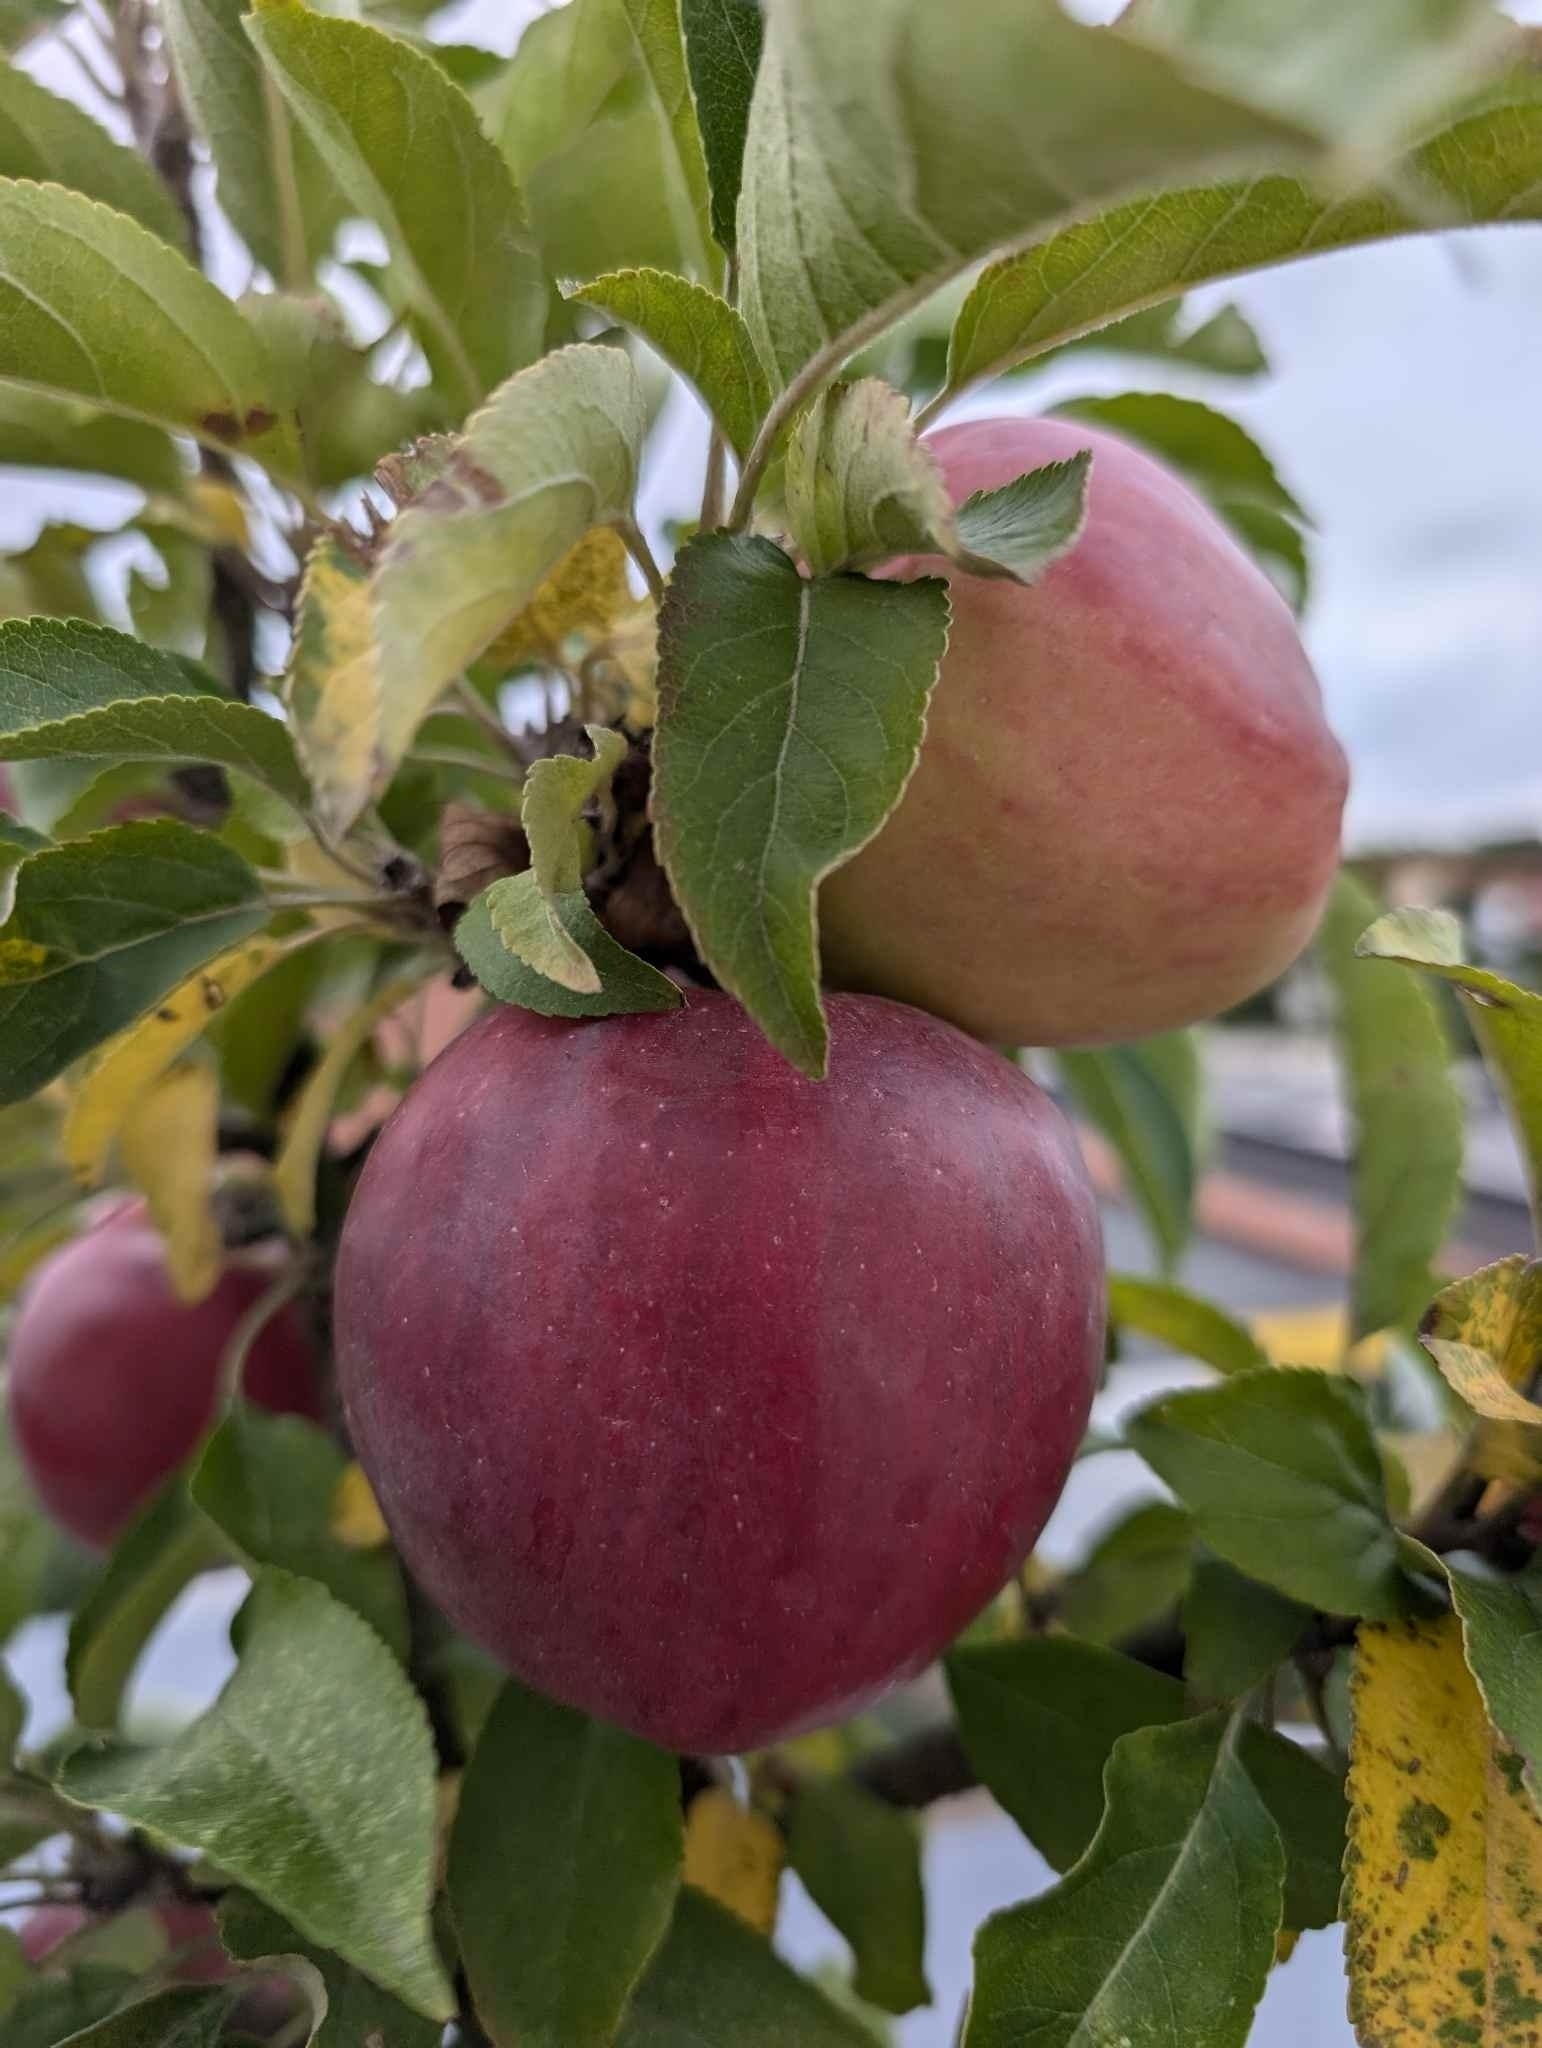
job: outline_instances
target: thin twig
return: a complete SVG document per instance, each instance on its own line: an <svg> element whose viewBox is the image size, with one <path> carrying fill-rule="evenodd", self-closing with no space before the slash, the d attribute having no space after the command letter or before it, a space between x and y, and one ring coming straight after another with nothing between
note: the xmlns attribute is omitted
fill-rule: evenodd
<svg viewBox="0 0 1542 2048"><path fill-rule="evenodd" d="M617 530L641 572L651 595L656 603L663 603L666 591L665 580L645 536L633 516L629 515L617 523Z"/></svg>
<svg viewBox="0 0 1542 2048"><path fill-rule="evenodd" d="M722 525L726 480L726 444L721 427L714 421L709 445L699 523L702 532L710 532Z"/></svg>
<svg viewBox="0 0 1542 2048"><path fill-rule="evenodd" d="M455 701L450 709L458 708L496 739L501 749L518 764L522 772L529 764L521 743L483 699L464 673L452 685L450 694Z"/></svg>
<svg viewBox="0 0 1542 2048"><path fill-rule="evenodd" d="M218 1381L219 1393L218 1412L224 1414L238 1397L247 1359L257 1339L273 1318L302 1291L304 1280L297 1259L261 1294L236 1324L221 1356Z"/></svg>

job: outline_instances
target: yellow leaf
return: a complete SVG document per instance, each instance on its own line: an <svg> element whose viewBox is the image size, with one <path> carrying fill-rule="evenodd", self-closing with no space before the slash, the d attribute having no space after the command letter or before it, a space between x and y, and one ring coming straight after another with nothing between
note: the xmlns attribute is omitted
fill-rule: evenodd
<svg viewBox="0 0 1542 2048"><path fill-rule="evenodd" d="M1379 1333L1351 1348L1349 1315L1345 1303L1339 1302L1301 1308L1263 1311L1247 1318L1253 1334L1272 1359L1286 1364L1333 1372L1352 1366L1357 1374L1374 1376L1383 1369L1386 1347L1385 1335Z"/></svg>
<svg viewBox="0 0 1542 2048"><path fill-rule="evenodd" d="M283 691L297 750L313 790L317 816L329 831L340 837L351 827L374 793L381 768L378 648L367 568L331 533L317 541L306 564L291 656Z"/></svg>
<svg viewBox="0 0 1542 2048"><path fill-rule="evenodd" d="M259 938L235 948L198 970L137 1022L109 1042L85 1074L70 1102L63 1129L63 1150L71 1170L86 1185L97 1185L105 1173L111 1148L128 1113L156 1079L186 1050L224 1006L271 965L286 948L272 939Z"/></svg>
<svg viewBox="0 0 1542 2048"><path fill-rule="evenodd" d="M382 1019L403 1002L436 967L427 963L385 985L332 1034L326 1053L307 1080L296 1101L274 1169L274 1184L284 1224L295 1237L308 1237L315 1223L315 1176L335 1104L350 1065Z"/></svg>
<svg viewBox="0 0 1542 2048"><path fill-rule="evenodd" d="M232 486L213 477L199 476L188 486L188 497L201 531L199 537L244 551L250 547L250 534L243 498Z"/></svg>
<svg viewBox="0 0 1542 2048"><path fill-rule="evenodd" d="M1450 1615L1437 1621L1361 1628L1354 1678L1355 1729L1348 1786L1352 1808L1346 1866L1346 1954L1350 1979L1350 2010L1362 2048L1533 2048L1542 2036L1542 1822L1522 1787L1520 1760L1493 1731L1464 1658L1460 1623Z"/></svg>
<svg viewBox="0 0 1542 2048"><path fill-rule="evenodd" d="M119 1149L126 1178L145 1196L152 1218L165 1240L168 1270L174 1290L184 1301L197 1302L212 1290L224 1262L221 1235L210 1204L217 1154L218 1079L211 1066L190 1063L175 1067L154 1081L129 1108L119 1131Z"/></svg>
<svg viewBox="0 0 1542 2048"><path fill-rule="evenodd" d="M785 1844L780 1830L763 1814L744 1807L724 1788L711 1786L694 1798L687 1813L682 1874L684 1882L703 1892L734 1913L760 1933L769 1937L775 1928L780 1878L785 1859Z"/></svg>
<svg viewBox="0 0 1542 2048"><path fill-rule="evenodd" d="M603 638L614 620L635 604L628 585L626 548L613 528L598 527L591 529L558 564L523 611L489 648L484 658L511 668L522 662L543 662L555 666L568 666L570 640L589 645Z"/></svg>
<svg viewBox="0 0 1542 2048"><path fill-rule="evenodd" d="M369 1480L358 1462L350 1462L339 1477L330 1504L329 1527L334 1538L349 1549L368 1551L382 1547L389 1541L389 1532Z"/></svg>
<svg viewBox="0 0 1542 2048"><path fill-rule="evenodd" d="M1542 1427L1542 1408L1519 1391L1531 1387L1542 1367L1542 1261L1515 1255L1482 1269L1439 1293L1421 1325L1420 1340L1454 1390L1480 1415L1499 1421Z"/></svg>

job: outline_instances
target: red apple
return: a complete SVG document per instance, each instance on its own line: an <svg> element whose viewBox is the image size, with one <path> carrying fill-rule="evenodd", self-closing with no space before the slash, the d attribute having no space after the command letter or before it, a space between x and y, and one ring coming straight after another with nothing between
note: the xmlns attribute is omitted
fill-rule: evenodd
<svg viewBox="0 0 1542 2048"><path fill-rule="evenodd" d="M999 1044L1062 1045L1133 1039L1219 1013L1278 976L1310 937L1336 865L1347 772L1288 606L1203 503L1165 467L1117 438L1071 421L1003 417L949 428L927 438L955 501L1091 447L1088 522L1078 544L1031 587L963 575L939 559L891 563L886 575L944 574L950 578L954 621L918 768L900 805L874 841L823 886L819 909L826 969L835 982L911 1000Z"/></svg>
<svg viewBox="0 0 1542 2048"><path fill-rule="evenodd" d="M500 1008L456 1040L409 1093L374 1147L345 1224L335 1291L336 1362L355 1444L404 1556L427 1590L463 1630L536 1688L675 1750L733 1753L848 1715L933 1658L1000 1587L1031 1547L1059 1493L1082 1430L1102 1355L1104 1291L1097 1208L1072 1132L1054 1104L1009 1062L928 1015L871 997L833 998L831 1077L821 1085L798 1075L729 997L693 991L683 1012L573 1025Z"/></svg>
<svg viewBox="0 0 1542 2048"><path fill-rule="evenodd" d="M169 1282L162 1240L138 1204L122 1208L42 1262L29 1281L12 1329L7 1352L9 1393L14 1439L38 1496L55 1520L85 1543L106 1547L195 1447L214 1416L219 1365L238 1322L272 1283L272 1273L258 1260L228 1263L211 1294L195 1305L178 1300ZM319 1418L322 1412L315 1354L299 1312L287 1304L263 1327L248 1356L243 1385L248 1397L267 1409Z"/></svg>

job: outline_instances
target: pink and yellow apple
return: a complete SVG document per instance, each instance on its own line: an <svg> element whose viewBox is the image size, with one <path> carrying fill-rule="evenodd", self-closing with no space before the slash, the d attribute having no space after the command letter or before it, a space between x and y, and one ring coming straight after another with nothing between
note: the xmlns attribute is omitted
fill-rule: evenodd
<svg viewBox="0 0 1542 2048"><path fill-rule="evenodd" d="M1288 606L1206 506L1166 467L1113 436L1064 419L994 418L945 429L927 438L955 502L1091 447L1088 523L1076 546L1031 586L964 575L942 560L902 559L881 574L949 576L954 620L918 768L898 808L872 843L823 885L819 911L826 972L836 985L885 993L925 1007L998 1044L1055 1046L1130 1040L1217 1014L1265 985L1293 961L1311 935L1336 865L1347 772Z"/></svg>

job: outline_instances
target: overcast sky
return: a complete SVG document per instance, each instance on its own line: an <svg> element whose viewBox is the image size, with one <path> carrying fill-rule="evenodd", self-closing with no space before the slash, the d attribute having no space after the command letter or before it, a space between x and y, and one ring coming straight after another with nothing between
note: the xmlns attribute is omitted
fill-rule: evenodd
<svg viewBox="0 0 1542 2048"><path fill-rule="evenodd" d="M1518 225L1324 256L1198 295L1195 304L1235 297L1260 330L1275 371L1255 387L1188 386L1234 410L1258 435L1317 522L1316 587L1306 626L1332 715L1355 766L1349 830L1356 845L1542 832L1542 227ZM538 5L524 0L469 0L443 31L508 49ZM1147 383L1130 366L1083 356L1011 402L1045 404L1075 392ZM63 508L58 486L0 506L0 543L26 539L43 514L73 516L79 492ZM696 482L654 473L648 493L653 512L690 509ZM682 416L666 439L665 460L691 453L691 422ZM1111 12L1109 0L1078 0L1078 12ZM1512 11L1542 20L1542 0L1528 0Z"/></svg>

